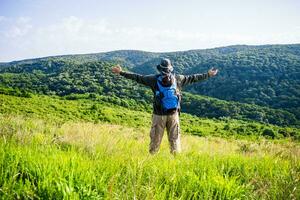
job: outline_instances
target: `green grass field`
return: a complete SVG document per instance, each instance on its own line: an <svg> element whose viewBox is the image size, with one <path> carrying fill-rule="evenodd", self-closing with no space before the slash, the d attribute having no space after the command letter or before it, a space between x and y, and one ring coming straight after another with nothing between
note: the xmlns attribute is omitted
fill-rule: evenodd
<svg viewBox="0 0 300 200"><path fill-rule="evenodd" d="M175 157L170 154L165 136L160 152L153 156L148 154L150 118L152 114L141 111L134 111L99 101L83 100L70 101L48 96L34 96L30 98L25 98L1 95L0 100L0 198L5 199L300 199L300 145L297 137L299 129L286 127L285 128L255 123L224 119L220 120L202 119L182 113L182 140L183 152ZM263 135L265 129L273 131L275 137ZM289 137L282 137L287 133Z"/></svg>
<svg viewBox="0 0 300 200"><path fill-rule="evenodd" d="M66 100L57 96L34 95L30 98L12 96L0 94L0 113L5 114L20 115L30 117L40 118L55 124L61 124L70 121L79 122L77 121L91 122L95 123L104 122L112 124L117 124L137 128L144 128L149 129L151 122L151 112L148 112L139 108L126 108L103 100L103 96L93 100L89 99ZM256 140L263 138L269 138L278 139L287 138L296 141L300 141L300 129L293 127L283 127L267 124L263 124L251 121L244 121L226 118L220 120L214 119L201 118L185 113L181 113L181 129L184 134L187 134L201 136L216 136L226 138L243 138Z"/></svg>

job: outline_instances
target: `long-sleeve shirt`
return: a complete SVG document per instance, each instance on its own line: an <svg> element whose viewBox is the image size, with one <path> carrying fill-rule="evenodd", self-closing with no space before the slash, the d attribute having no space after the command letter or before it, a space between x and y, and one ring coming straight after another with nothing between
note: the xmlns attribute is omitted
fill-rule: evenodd
<svg viewBox="0 0 300 200"><path fill-rule="evenodd" d="M128 79L134 80L138 83L142 84L151 88L154 94L154 99L155 97L155 93L157 86L157 79L158 75L143 75L127 72L121 72L120 75ZM183 87L190 84L205 80L209 78L210 77L208 73L203 73L203 74L183 75L175 75L178 90L181 92L182 88ZM153 113L159 115L164 115L163 111L161 110L160 106L155 105L155 100L153 100Z"/></svg>

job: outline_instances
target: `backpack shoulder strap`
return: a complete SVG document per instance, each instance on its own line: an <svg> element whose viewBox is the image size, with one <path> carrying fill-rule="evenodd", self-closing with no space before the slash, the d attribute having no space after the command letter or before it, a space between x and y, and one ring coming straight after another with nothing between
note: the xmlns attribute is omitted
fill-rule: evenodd
<svg viewBox="0 0 300 200"><path fill-rule="evenodd" d="M156 78L155 91L160 91L159 88L158 84L160 83L158 83L160 78L161 78L161 76L159 73L158 75L157 73Z"/></svg>

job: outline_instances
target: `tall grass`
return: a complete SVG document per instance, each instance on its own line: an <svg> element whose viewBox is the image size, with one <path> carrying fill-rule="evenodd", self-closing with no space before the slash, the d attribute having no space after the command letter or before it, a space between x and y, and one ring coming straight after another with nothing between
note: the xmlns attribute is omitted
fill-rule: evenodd
<svg viewBox="0 0 300 200"><path fill-rule="evenodd" d="M182 140L183 152L175 157L170 154L166 136L164 138L160 152L153 156L148 154L149 139L147 130L143 128L131 128L120 125L113 125L105 123L96 124L89 122L69 122L58 124L35 118L27 118L8 115L0 115L0 198L5 199L300 199L300 193L300 149L299 144L294 142L262 140L258 142L210 137L203 138L183 135Z"/></svg>

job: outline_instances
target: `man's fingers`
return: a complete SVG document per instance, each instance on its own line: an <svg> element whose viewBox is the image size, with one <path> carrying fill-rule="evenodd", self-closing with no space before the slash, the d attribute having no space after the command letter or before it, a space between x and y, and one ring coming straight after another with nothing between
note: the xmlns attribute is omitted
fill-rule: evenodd
<svg viewBox="0 0 300 200"><path fill-rule="evenodd" d="M218 69L217 69L213 67L213 69L212 67L209 71L209 73L211 76L215 76L218 72Z"/></svg>
<svg viewBox="0 0 300 200"><path fill-rule="evenodd" d="M218 72L218 69L215 69L214 74L215 76Z"/></svg>

